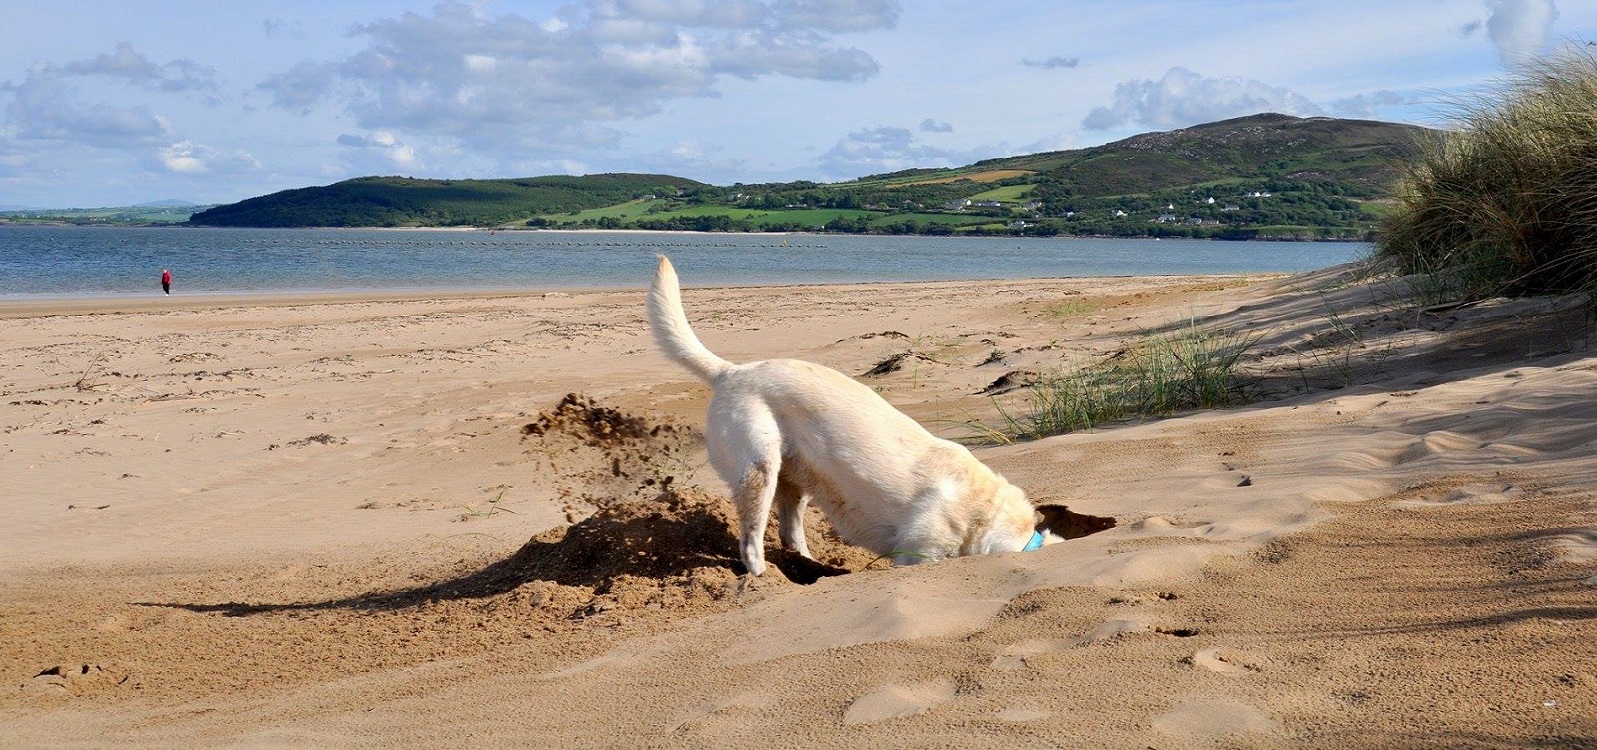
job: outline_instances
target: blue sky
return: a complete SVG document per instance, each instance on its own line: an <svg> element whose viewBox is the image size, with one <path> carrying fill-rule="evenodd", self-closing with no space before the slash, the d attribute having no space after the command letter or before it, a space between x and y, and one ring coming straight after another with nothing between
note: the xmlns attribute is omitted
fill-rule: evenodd
<svg viewBox="0 0 1597 750"><path fill-rule="evenodd" d="M1263 111L1370 118L1446 126L1447 100L1489 87L1528 55L1597 38L1597 3L1566 0L986 0L576 0L508 2L158 2L9 0L0 49L0 207L93 207L170 199L215 203L369 174L478 178L618 171L663 172L715 183L805 179L832 181L909 167L962 165L983 158L1094 145L1130 135Z"/></svg>

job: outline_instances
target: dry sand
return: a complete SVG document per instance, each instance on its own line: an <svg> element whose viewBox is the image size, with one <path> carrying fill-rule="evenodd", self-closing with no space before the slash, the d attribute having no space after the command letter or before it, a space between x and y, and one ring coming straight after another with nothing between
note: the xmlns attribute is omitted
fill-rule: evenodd
<svg viewBox="0 0 1597 750"><path fill-rule="evenodd" d="M854 374L939 433L966 437L999 420L988 387L1013 411L1025 404L1032 375L1112 356L1137 336L1199 322L1256 336L1247 367L1265 400L1243 407L978 450L978 455L1041 500L1116 519L1116 528L1036 551L894 568L836 540L812 517L815 563L772 552L775 569L757 581L740 576L722 487L705 465L698 431L708 391L651 351L638 290L509 295L112 301L0 304L0 747L203 747L1597 747L1597 360L1573 300L1504 300L1429 313L1405 298L1402 280L1367 280L1336 270L1276 279L1191 277L687 290L686 308L706 343L731 360L797 355Z"/></svg>

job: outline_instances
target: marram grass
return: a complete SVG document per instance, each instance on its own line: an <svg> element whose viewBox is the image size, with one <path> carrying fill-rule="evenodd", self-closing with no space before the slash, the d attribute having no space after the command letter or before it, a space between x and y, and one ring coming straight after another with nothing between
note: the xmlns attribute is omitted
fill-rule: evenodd
<svg viewBox="0 0 1597 750"><path fill-rule="evenodd" d="M1384 219L1377 240L1379 253L1396 261L1402 272L1424 275L1433 294L1463 301L1502 295L1591 292L1597 287L1597 57L1584 45L1527 63L1492 95L1458 105L1459 128L1423 144L1415 160L1407 166L1397 208Z"/></svg>
<svg viewBox="0 0 1597 750"><path fill-rule="evenodd" d="M1149 336L1108 359L1075 370L1051 375L1029 390L1027 401L1013 412L1000 408L1003 425L983 432L1009 441L1034 439L1087 429L1106 424L1167 415L1186 410L1231 406L1247 402L1248 395L1238 369L1240 359L1254 341L1245 335L1202 330L1193 322L1169 334Z"/></svg>

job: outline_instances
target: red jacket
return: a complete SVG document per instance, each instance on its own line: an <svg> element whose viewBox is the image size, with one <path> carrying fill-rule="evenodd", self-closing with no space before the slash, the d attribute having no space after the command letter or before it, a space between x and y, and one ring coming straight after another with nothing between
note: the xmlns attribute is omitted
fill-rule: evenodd
<svg viewBox="0 0 1597 750"><path fill-rule="evenodd" d="M163 271L161 278L161 282L164 284L170 284L172 279L171 273L168 271Z"/></svg>

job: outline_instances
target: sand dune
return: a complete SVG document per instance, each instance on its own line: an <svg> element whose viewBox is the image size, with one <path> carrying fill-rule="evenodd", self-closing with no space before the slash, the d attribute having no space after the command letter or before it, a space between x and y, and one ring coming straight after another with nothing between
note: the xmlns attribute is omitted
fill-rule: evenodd
<svg viewBox="0 0 1597 750"><path fill-rule="evenodd" d="M638 290L531 295L16 304L0 307L4 495L0 561L0 746L1034 747L1410 747L1597 746L1597 367L1582 310L1569 299L1497 300L1464 308L1422 308L1401 281L1344 269L1265 279L1183 277L686 290L686 307L703 339L728 359L801 356L856 376L939 433L967 438L1000 421L988 387L1014 373L997 403L1020 409L1036 375L1114 355L1139 336L1198 324L1255 338L1246 366L1258 399L1251 405L977 450L978 455L1038 499L1117 520L1114 528L1037 551L896 568L836 539L817 514L810 519L814 562L772 551L773 570L759 580L741 577L723 488L705 465L698 426L709 393L651 350Z"/></svg>

